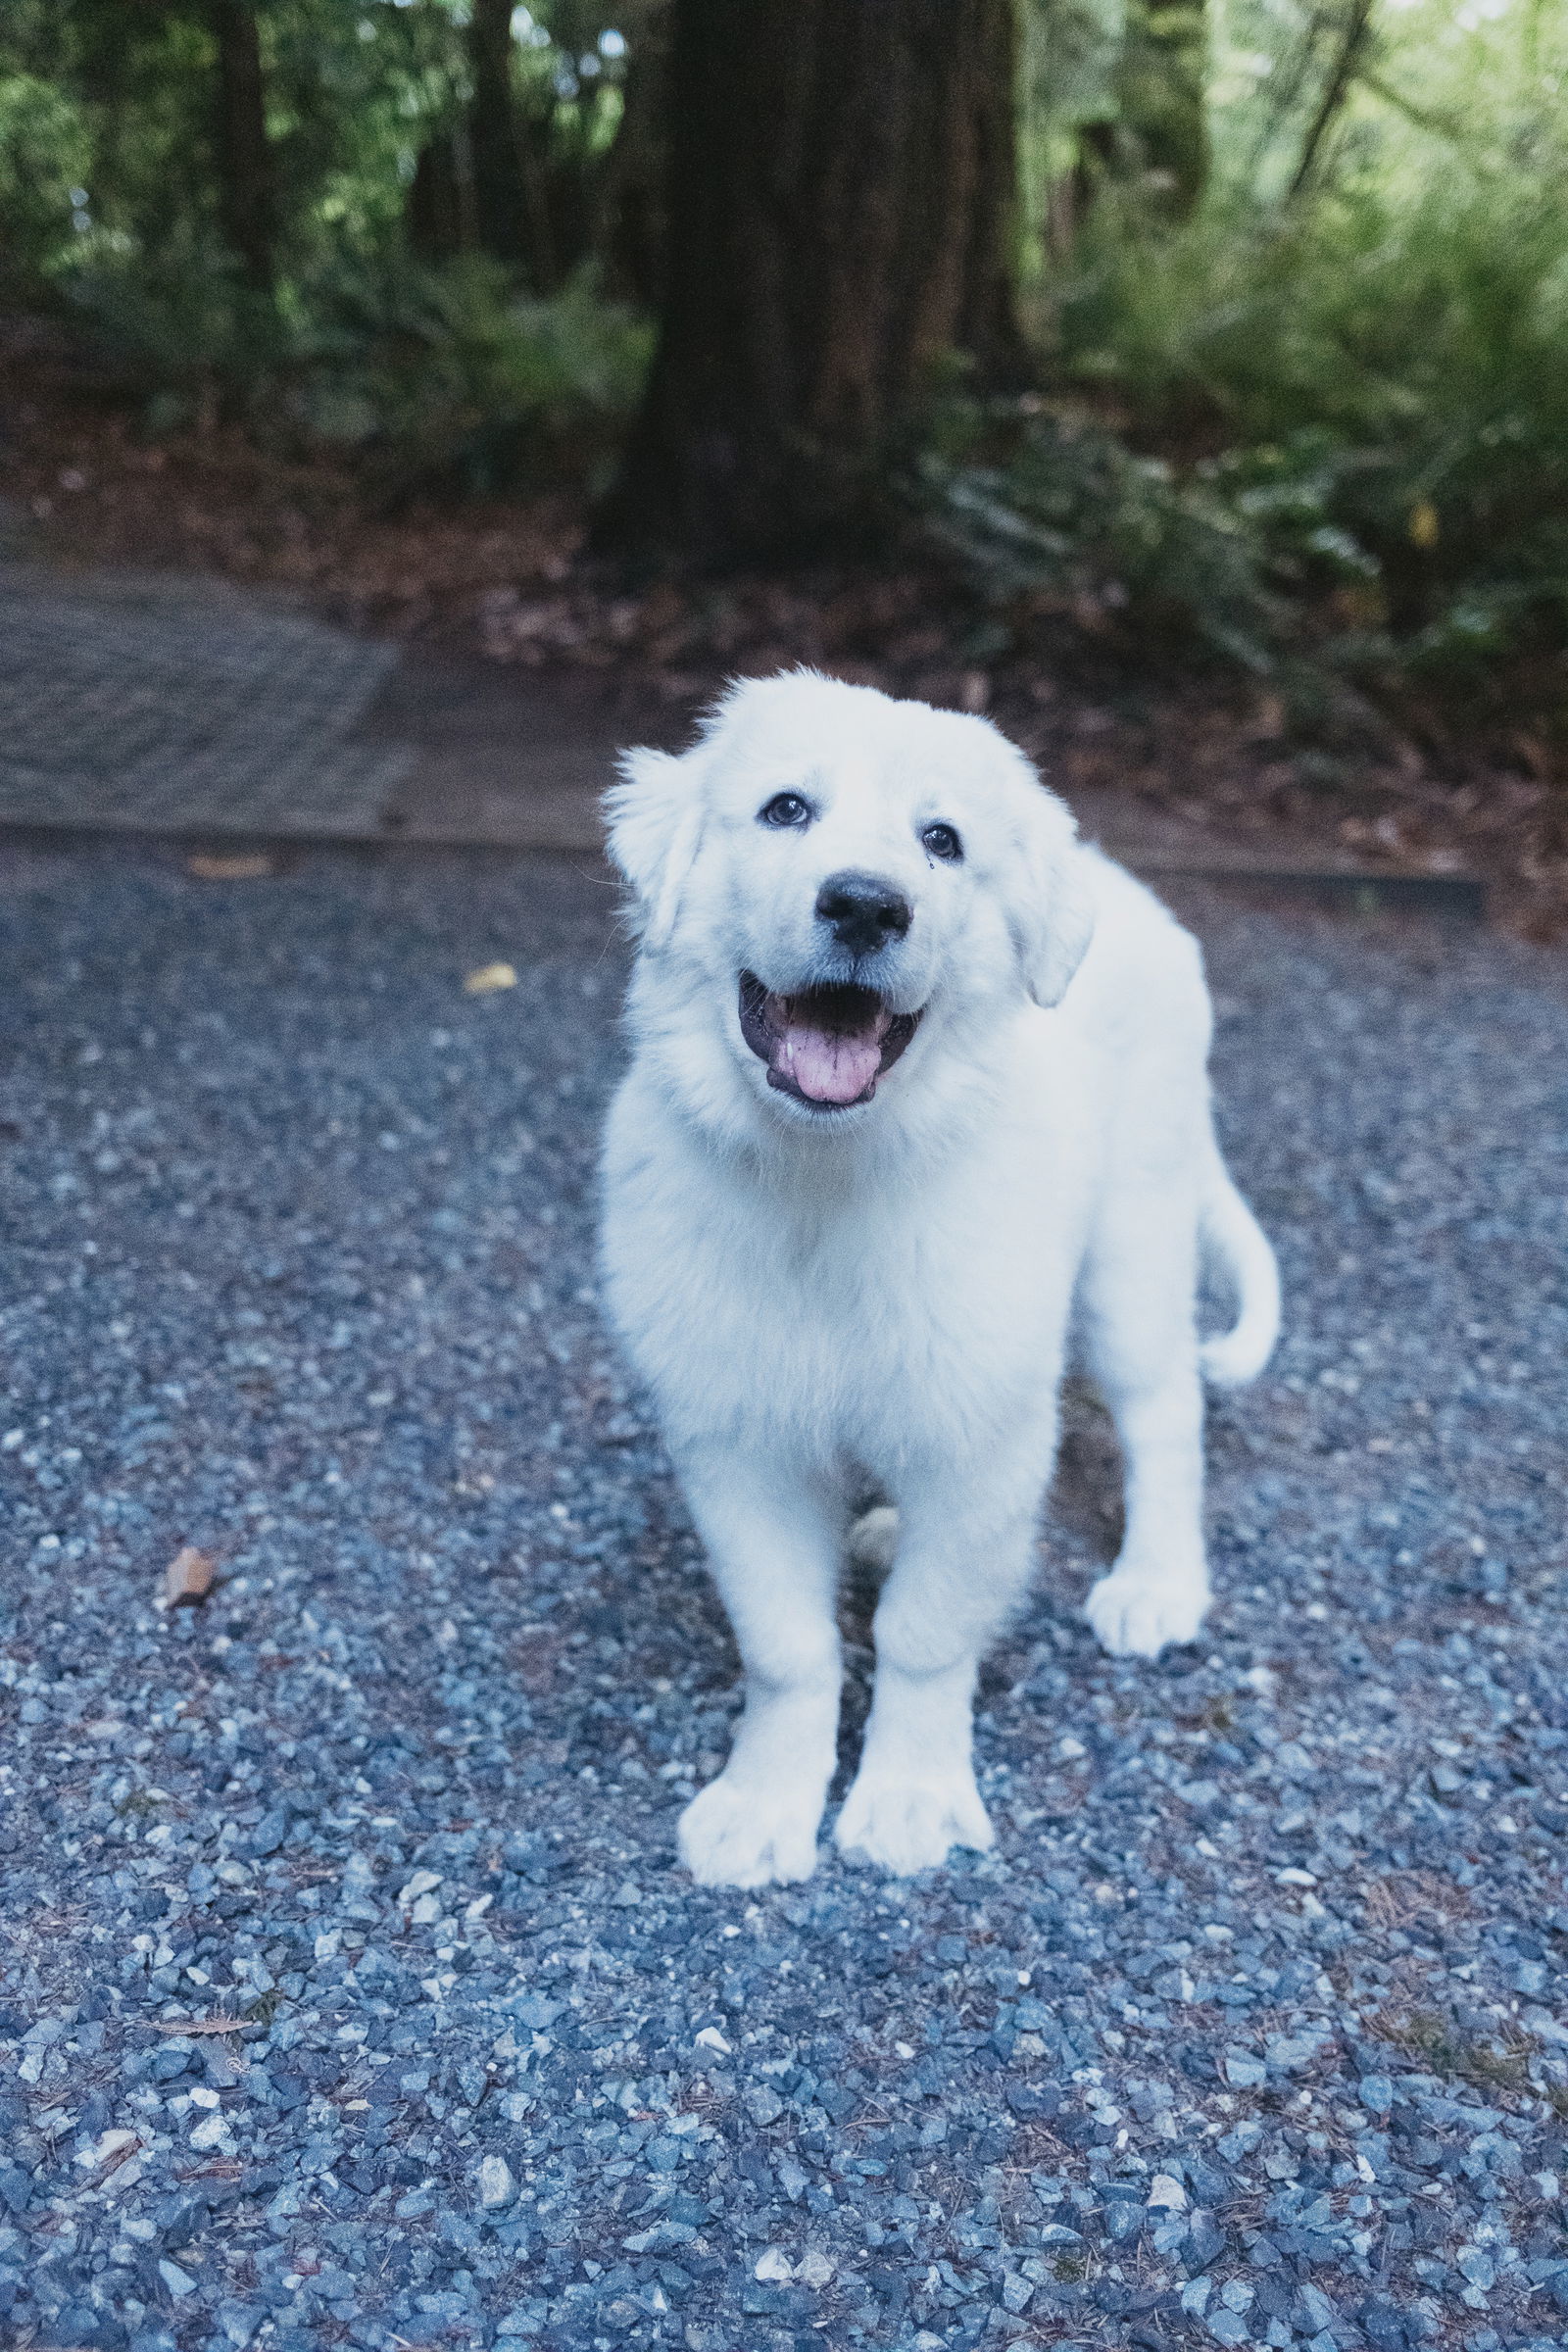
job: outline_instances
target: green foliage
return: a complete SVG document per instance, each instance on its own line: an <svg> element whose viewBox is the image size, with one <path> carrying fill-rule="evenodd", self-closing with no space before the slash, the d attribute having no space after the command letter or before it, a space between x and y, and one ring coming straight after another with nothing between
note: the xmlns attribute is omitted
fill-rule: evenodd
<svg viewBox="0 0 1568 2352"><path fill-rule="evenodd" d="M1136 455L1090 416L1024 403L952 405L942 420L935 447L920 461L916 489L934 533L960 557L992 600L1016 612L1064 611L1093 626L1118 612L1168 639L1196 636L1217 653L1260 673L1273 670L1282 620L1268 575L1262 539L1236 505L1200 474L1184 480L1162 459Z"/></svg>
<svg viewBox="0 0 1568 2352"><path fill-rule="evenodd" d="M1262 222L1218 211L1156 246L1107 206L1086 240L1080 270L1059 309L1060 362L1069 375L1115 391L1145 439L1167 446L1219 441L1232 453L1223 472L1261 530L1275 532L1270 482L1309 483L1325 526L1361 550L1379 593L1362 605L1387 626L1390 653L1427 667L1568 643L1568 256L1562 241L1568 157L1502 176L1453 170L1399 207L1369 183L1329 194L1301 213Z"/></svg>
<svg viewBox="0 0 1568 2352"><path fill-rule="evenodd" d="M173 238L215 228L220 161L215 145L217 51L207 0L5 0L0 7L0 244L20 267L44 275L69 261L74 236L108 231L131 252L156 258ZM460 127L472 91L464 0L255 0L285 271L298 274L345 254L384 256L402 246L409 191L423 148ZM543 174L584 177L605 159L619 121L624 57L659 0L544 0L514 13L514 85L519 121ZM87 191L87 207L73 206L71 186Z"/></svg>
<svg viewBox="0 0 1568 2352"><path fill-rule="evenodd" d="M651 330L645 319L599 297L591 276L583 273L549 298L513 295L499 267L471 257L437 270L402 263L375 272L339 267L313 287L287 367L287 412L310 434L350 444L375 443L396 468L484 492L568 473L589 477L607 461L632 413L649 358Z"/></svg>
<svg viewBox="0 0 1568 2352"><path fill-rule="evenodd" d="M68 251L75 229L74 193L79 194L90 152L89 135L79 108L65 91L31 74L0 74L0 221L7 223L12 251L52 263Z"/></svg>
<svg viewBox="0 0 1568 2352"><path fill-rule="evenodd" d="M363 452L393 481L419 479L482 493L569 474L591 478L626 425L648 362L651 328L640 317L601 299L585 274L552 297L517 296L500 267L474 256L435 269L395 257L376 263L345 257L287 286L276 305L256 296L220 252L175 245L157 259L77 268L69 283L74 310L142 405L151 429L170 429L217 407L244 416L260 437L304 447L323 445Z"/></svg>
<svg viewBox="0 0 1568 2352"><path fill-rule="evenodd" d="M1495 0L1422 0L1358 31L1354 0L1234 0L1219 23L1209 107L1214 171L1201 208L1174 225L1136 178L1103 171L1075 210L1071 245L1044 273L1045 319L1056 411L1084 420L1044 419L956 466L946 459L927 475L947 531L987 578L1057 590L1068 573L1174 620L1253 665L1313 664L1379 684L1415 677L1466 692L1522 661L1562 673L1568 627L1568 21L1562 0L1529 0L1511 20ZM1035 0L1069 64L1050 131L1058 174L1073 115L1087 137L1117 104L1115 76L1081 72L1096 0ZM1089 163L1115 153L1097 132Z"/></svg>
<svg viewBox="0 0 1568 2352"><path fill-rule="evenodd" d="M220 412L241 416L264 438L359 449L392 481L427 478L480 490L561 474L591 481L626 422L646 367L651 329L622 305L601 299L593 260L565 272L579 224L560 220L548 299L529 291L526 255L507 268L476 253L460 218L451 252L416 261L407 212L421 154L434 143L462 146L469 87L466 6L440 0L257 0L278 229L276 291L247 285L221 235L216 122L217 54L204 0L163 0L128 11L124 0L12 0L0 17L0 244L30 299L64 307L158 430ZM569 162L575 194L614 134L623 40L597 0L545 0L514 17L517 118L547 166ZM630 0L630 24L650 0Z"/></svg>
<svg viewBox="0 0 1568 2352"><path fill-rule="evenodd" d="M85 237L56 277L56 290L105 368L130 394L147 402L149 422L167 427L186 420L197 406L208 412L226 394L232 399L241 387L270 385L287 340L282 317L272 305L244 288L235 265L206 223L178 224L156 251L136 250L110 233Z"/></svg>

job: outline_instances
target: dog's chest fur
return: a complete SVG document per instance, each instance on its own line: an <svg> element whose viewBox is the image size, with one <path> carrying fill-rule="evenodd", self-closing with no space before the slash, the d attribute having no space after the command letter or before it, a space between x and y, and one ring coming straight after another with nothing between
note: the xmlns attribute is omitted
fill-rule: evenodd
<svg viewBox="0 0 1568 2352"><path fill-rule="evenodd" d="M676 1441L686 1431L786 1443L816 1459L854 1458L874 1472L913 1451L984 1445L999 1415L1049 1390L1060 1350L1087 1212L1088 1163L1081 1122L1054 1116L1037 1098L1017 1101L998 1124L893 1187L872 1167L774 1164L764 1175L706 1151L700 1137L662 1105L634 1069L612 1117L606 1171L616 1207L607 1235L606 1273L612 1311Z"/></svg>

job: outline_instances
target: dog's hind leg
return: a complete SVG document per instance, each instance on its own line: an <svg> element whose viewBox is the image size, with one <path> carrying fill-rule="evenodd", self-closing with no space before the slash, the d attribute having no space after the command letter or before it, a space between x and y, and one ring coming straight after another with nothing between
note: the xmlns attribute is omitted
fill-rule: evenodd
<svg viewBox="0 0 1568 2352"><path fill-rule="evenodd" d="M808 1878L815 1866L817 1831L835 1760L842 1667L834 1602L843 1533L840 1508L806 1470L793 1471L772 1454L717 1446L684 1450L677 1466L736 1638L747 1676L745 1706L726 1769L688 1805L677 1833L681 1857L704 1884L749 1886Z"/></svg>
<svg viewBox="0 0 1568 2352"><path fill-rule="evenodd" d="M1197 1210L1182 1187L1148 1183L1128 1188L1106 1206L1086 1260L1080 1294L1090 1366L1114 1418L1123 1454L1126 1509L1123 1545L1115 1565L1091 1591L1087 1607L1089 1622L1108 1651L1154 1656L1167 1643L1193 1641L1208 1606L1209 1591L1202 1529L1202 1402L1196 1320Z"/></svg>

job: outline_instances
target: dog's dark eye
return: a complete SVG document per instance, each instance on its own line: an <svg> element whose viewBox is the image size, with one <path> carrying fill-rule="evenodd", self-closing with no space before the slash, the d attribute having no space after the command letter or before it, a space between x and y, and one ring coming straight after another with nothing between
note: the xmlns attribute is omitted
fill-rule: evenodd
<svg viewBox="0 0 1568 2352"><path fill-rule="evenodd" d="M813 812L808 803L800 794L785 792L774 796L760 811L759 821L770 827L785 829L803 827L810 822Z"/></svg>
<svg viewBox="0 0 1568 2352"><path fill-rule="evenodd" d="M962 846L956 831L950 825L939 822L925 826L920 835L922 844L930 856L943 861L956 862L962 858Z"/></svg>

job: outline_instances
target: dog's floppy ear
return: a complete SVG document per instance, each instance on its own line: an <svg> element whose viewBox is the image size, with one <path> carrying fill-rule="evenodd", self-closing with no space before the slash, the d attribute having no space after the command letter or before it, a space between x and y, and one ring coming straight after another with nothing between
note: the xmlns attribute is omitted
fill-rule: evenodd
<svg viewBox="0 0 1568 2352"><path fill-rule="evenodd" d="M1036 1003L1047 1009L1060 1003L1089 947L1096 923L1087 854L1077 838L1075 820L1066 806L1030 775L1018 873L1011 896L1010 919L1026 983Z"/></svg>
<svg viewBox="0 0 1568 2352"><path fill-rule="evenodd" d="M642 747L625 752L618 760L620 779L604 797L611 857L635 893L638 926L645 944L656 949L667 945L674 928L682 890L699 848L703 821L703 803L697 755L675 756Z"/></svg>

